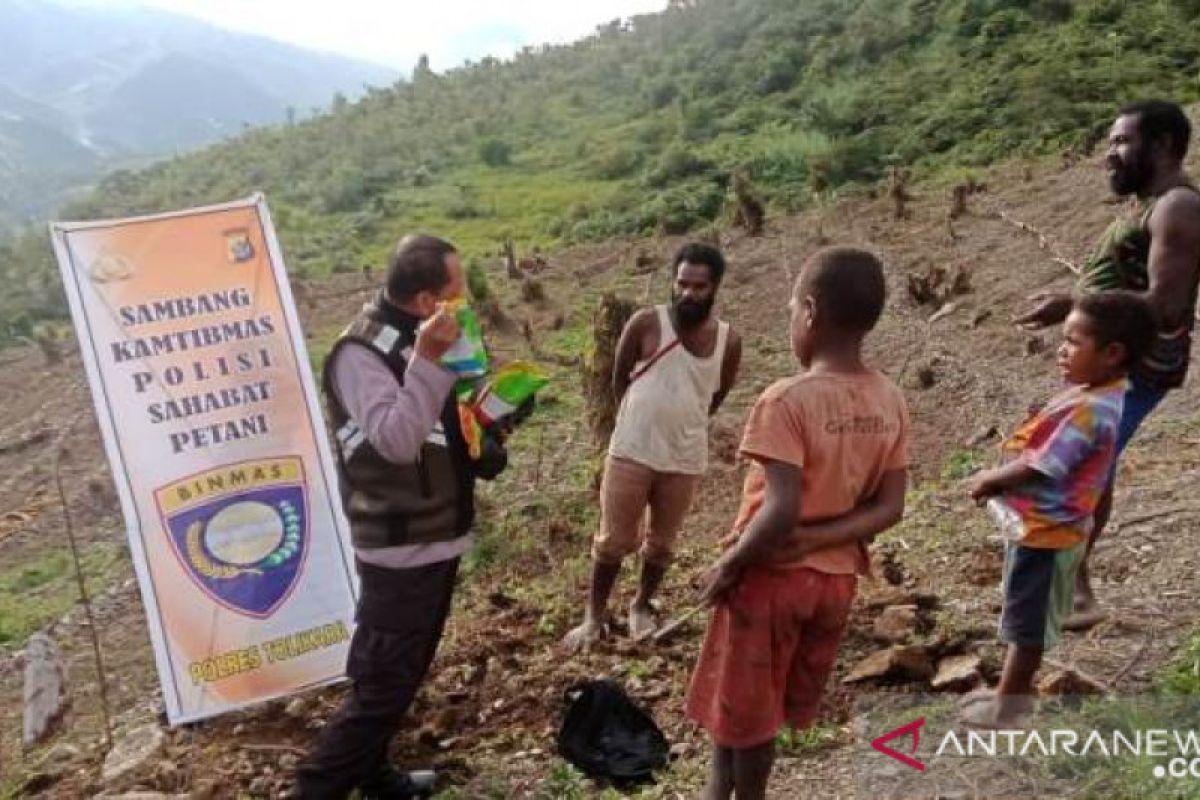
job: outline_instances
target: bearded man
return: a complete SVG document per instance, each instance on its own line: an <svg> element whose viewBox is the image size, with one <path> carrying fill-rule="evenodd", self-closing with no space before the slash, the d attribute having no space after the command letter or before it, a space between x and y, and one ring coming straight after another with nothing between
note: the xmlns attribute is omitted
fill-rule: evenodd
<svg viewBox="0 0 1200 800"><path fill-rule="evenodd" d="M1105 164L1111 190L1120 197L1137 197L1135 212L1112 223L1081 271L1078 291L1086 292L1121 289L1142 293L1155 313L1158 333L1146 356L1131 371L1117 441L1118 458L1139 427L1170 390L1182 385L1188 370L1200 272L1200 193L1183 169L1192 129L1184 111L1175 103L1153 100L1122 107L1110 130ZM1074 613L1062 626L1067 629L1083 629L1097 624L1105 616L1095 600L1085 559L1077 575ZM1032 328L1061 323L1073 308L1070 294L1052 293L1035 297L1041 304L1015 321ZM1111 512L1114 470L1095 513L1087 552L1088 556L1103 531Z"/></svg>
<svg viewBox="0 0 1200 800"><path fill-rule="evenodd" d="M675 271L671 303L636 312L622 332L614 364L613 386L620 405L607 456L601 488L601 520L592 548L593 572L584 622L569 633L563 643L572 652L584 649L605 636L608 628L608 601L624 558L640 548L642 566L639 586L629 611L629 635L635 639L647 638L659 625L651 601L661 584L673 555L675 541L707 465L709 416L715 414L735 382L741 358L741 338L711 312L725 271L725 261L718 249L695 242L684 246L673 260Z"/></svg>

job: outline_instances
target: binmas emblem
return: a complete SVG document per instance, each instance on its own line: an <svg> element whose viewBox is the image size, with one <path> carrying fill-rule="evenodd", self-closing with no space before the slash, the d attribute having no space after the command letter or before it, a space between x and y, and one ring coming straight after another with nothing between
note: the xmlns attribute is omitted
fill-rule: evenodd
<svg viewBox="0 0 1200 800"><path fill-rule="evenodd" d="M270 617L288 597L300 577L310 536L303 463L297 456L226 465L170 483L154 492L165 530L175 552L191 579L208 595L227 608L254 618Z"/></svg>

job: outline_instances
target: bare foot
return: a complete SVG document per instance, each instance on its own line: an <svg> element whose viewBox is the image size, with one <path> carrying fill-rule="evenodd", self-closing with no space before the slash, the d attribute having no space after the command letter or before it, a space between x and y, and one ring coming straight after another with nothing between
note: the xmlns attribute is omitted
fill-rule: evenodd
<svg viewBox="0 0 1200 800"><path fill-rule="evenodd" d="M628 624L630 637L635 641L641 641L651 636L658 628L658 619L653 607L636 603L630 606Z"/></svg>
<svg viewBox="0 0 1200 800"><path fill-rule="evenodd" d="M981 697L976 702L960 707L960 720L969 727L993 730L1008 729L1026 730L1030 725L1033 708L1033 697L1003 697L996 695L989 699Z"/></svg>
<svg viewBox="0 0 1200 800"><path fill-rule="evenodd" d="M1093 598L1077 598L1072 614L1062 623L1062 629L1070 631L1081 631L1090 629L1107 619L1107 614Z"/></svg>
<svg viewBox="0 0 1200 800"><path fill-rule="evenodd" d="M996 697L996 688L980 687L961 696L958 701L958 705L960 709L964 709L972 705L983 702L994 702Z"/></svg>
<svg viewBox="0 0 1200 800"><path fill-rule="evenodd" d="M564 649L571 654L588 651L595 643L604 639L606 634L605 625L587 617L584 622L567 633L562 642Z"/></svg>

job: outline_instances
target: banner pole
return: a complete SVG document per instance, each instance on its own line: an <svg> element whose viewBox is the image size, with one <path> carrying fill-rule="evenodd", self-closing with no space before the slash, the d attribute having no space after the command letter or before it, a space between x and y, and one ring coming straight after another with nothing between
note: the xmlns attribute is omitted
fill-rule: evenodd
<svg viewBox="0 0 1200 800"><path fill-rule="evenodd" d="M67 498L62 481L61 464L64 454L64 448L62 441L66 436L65 432L56 447L54 462L55 483L62 509L67 537L69 542L80 598L85 614L90 635L98 681L99 695L107 750L111 750L113 745L113 736L106 680L106 674L98 632L82 568L78 545L75 535Z"/></svg>

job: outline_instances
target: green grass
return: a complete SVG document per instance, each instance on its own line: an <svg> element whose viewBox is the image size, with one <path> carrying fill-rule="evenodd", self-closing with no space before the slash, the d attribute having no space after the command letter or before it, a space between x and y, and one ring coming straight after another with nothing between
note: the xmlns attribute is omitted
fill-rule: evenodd
<svg viewBox="0 0 1200 800"><path fill-rule="evenodd" d="M31 634L68 612L78 602L78 590L70 556L65 547L44 554L30 561L0 570L0 647L20 646ZM82 565L89 591L94 592L105 586L116 572L123 556L118 546L104 544L94 546L83 554Z"/></svg>
<svg viewBox="0 0 1200 800"><path fill-rule="evenodd" d="M984 464L985 459L982 455L972 450L960 450L951 454L942 470L941 476L944 480L953 481L963 480L981 468Z"/></svg>
<svg viewBox="0 0 1200 800"><path fill-rule="evenodd" d="M465 254L480 255L497 252L504 239L510 236L521 251L537 246L546 249L558 243L560 238L551 231L565 211L573 206L607 201L617 189L612 182L589 181L562 171L523 170L515 167L494 169L481 167L454 171L424 194L407 189L395 210L394 224L401 229L436 231L453 241ZM388 236L380 243L385 252L394 244Z"/></svg>
<svg viewBox="0 0 1200 800"><path fill-rule="evenodd" d="M534 796L538 800L665 800L686 795L681 791L682 786L698 787L703 781L702 775L705 766L682 762L672 765L656 774L657 783L621 791L615 788L598 789L593 782L567 762L559 760L554 765Z"/></svg>
<svg viewBox="0 0 1200 800"><path fill-rule="evenodd" d="M839 742L841 731L837 726L825 723L820 723L801 730L797 730L787 727L780 731L776 738L776 745L778 752L782 755L794 757L810 756L836 746Z"/></svg>
<svg viewBox="0 0 1200 800"><path fill-rule="evenodd" d="M1190 731L1195 729L1195 704L1200 698L1200 628L1188 638L1177 654L1156 676L1150 693L1139 703L1136 698L1114 702L1102 699L1088 701L1075 712L1068 712L1065 718L1067 726L1080 730L1148 730L1152 729ZM1073 781L1086 788L1079 796L1088 800L1160 800L1200 800L1200 782L1193 779L1157 778L1154 773L1155 767L1164 765L1165 759L1151 756L1137 758L1125 757L1119 759L1058 757L1049 763L1048 768L1056 777Z"/></svg>
<svg viewBox="0 0 1200 800"><path fill-rule="evenodd" d="M314 378L319 386L325 360L344 327L345 323L340 323L334 326L315 332L313 336L305 342L310 365L313 372Z"/></svg>
<svg viewBox="0 0 1200 800"><path fill-rule="evenodd" d="M1156 686L1163 693L1177 695L1200 695L1200 630L1196 630L1172 661L1159 676Z"/></svg>
<svg viewBox="0 0 1200 800"><path fill-rule="evenodd" d="M523 254L533 247L700 228L727 218L730 173L745 169L772 213L816 206L880 186L892 166L908 167L931 188L987 173L985 165L1057 154L1067 146L1086 153L1103 134L1119 102L1152 94L1186 102L1199 98L1196 0L1165 2L966 0L818 0L749 0L737 3L689 2L621 24L600 26L592 37L571 45L528 49L512 59L417 75L296 125L262 127L210 148L103 177L64 208L63 215L84 220L218 203L259 190L267 194L291 270L313 276L381 265L397 237L420 228L452 238L467 257L493 255L508 236ZM40 320L62 319L67 311L43 230L36 226L0 241L0 271L9 290L0 300L0 342L13 340Z"/></svg>
<svg viewBox="0 0 1200 800"><path fill-rule="evenodd" d="M592 333L590 327L581 325L566 328L555 332L546 339L545 345L548 350L554 353L565 356L583 356L590 351L592 344Z"/></svg>

